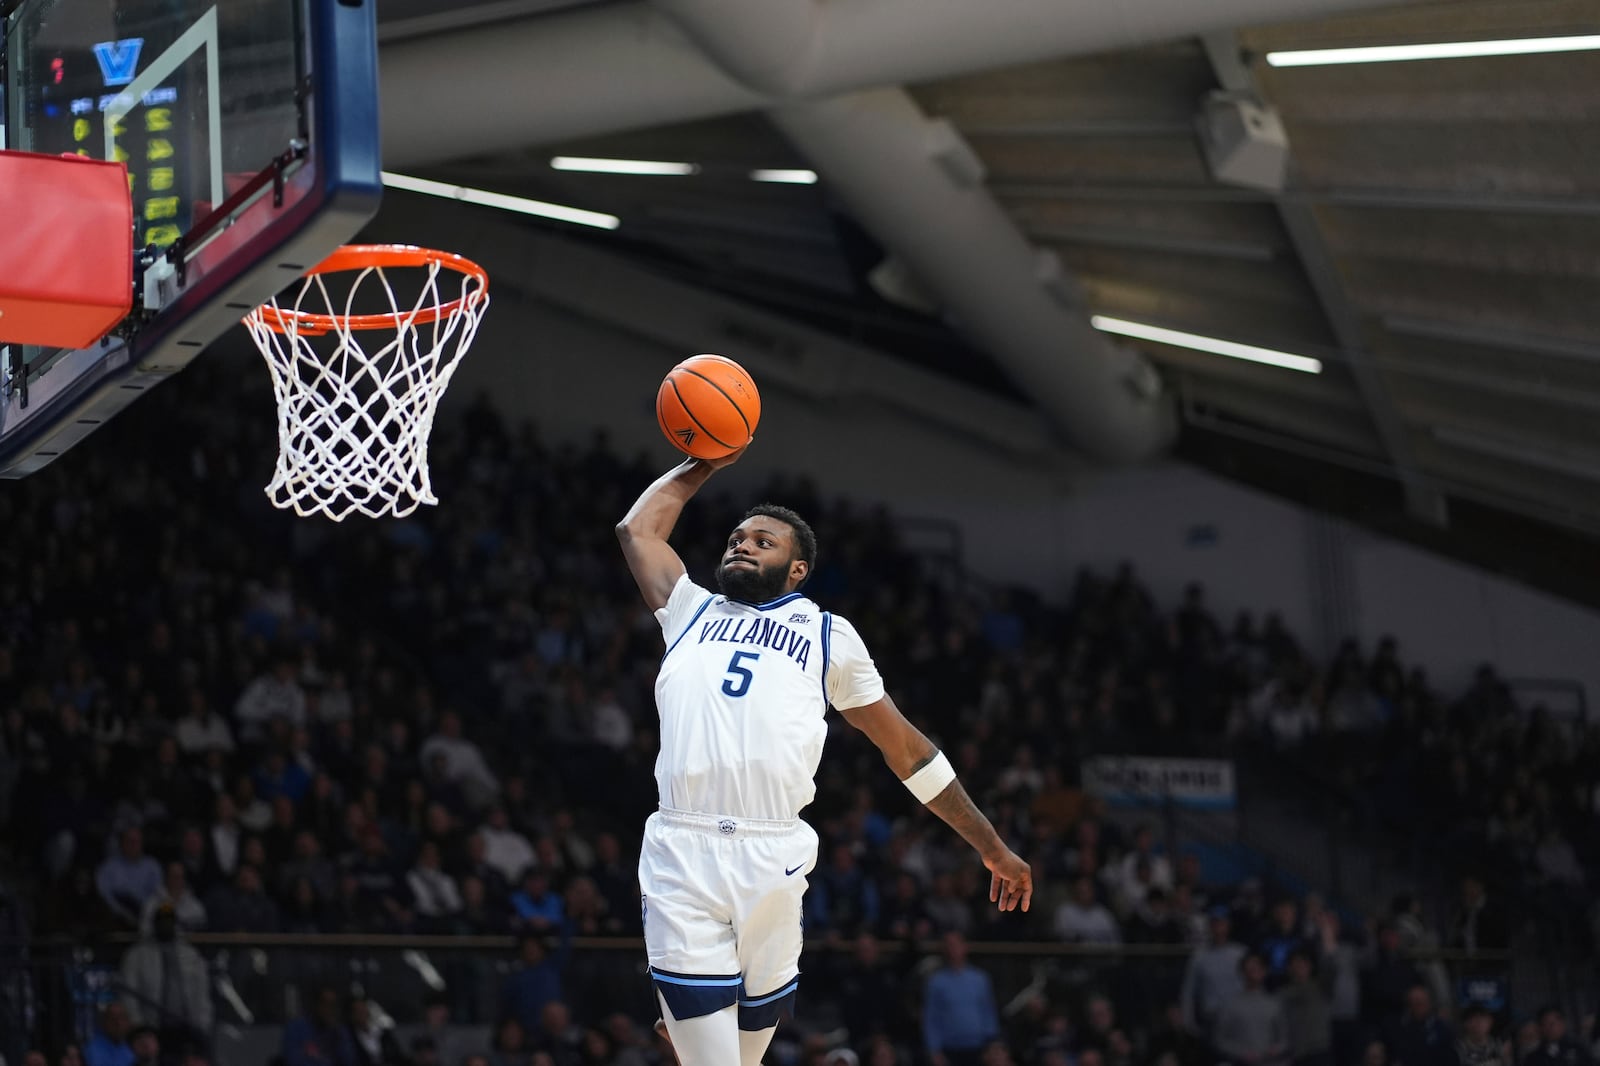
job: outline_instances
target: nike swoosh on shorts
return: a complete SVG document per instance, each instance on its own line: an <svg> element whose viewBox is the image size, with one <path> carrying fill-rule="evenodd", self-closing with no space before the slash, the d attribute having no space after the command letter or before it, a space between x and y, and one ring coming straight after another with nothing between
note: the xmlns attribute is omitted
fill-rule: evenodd
<svg viewBox="0 0 1600 1066"><path fill-rule="evenodd" d="M804 864L801 864L791 869L786 867L785 876L791 876L802 868Z"/></svg>

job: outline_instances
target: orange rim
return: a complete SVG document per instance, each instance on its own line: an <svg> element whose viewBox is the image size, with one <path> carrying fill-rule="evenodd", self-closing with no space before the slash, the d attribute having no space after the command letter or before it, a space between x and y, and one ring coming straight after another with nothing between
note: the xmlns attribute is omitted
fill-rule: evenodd
<svg viewBox="0 0 1600 1066"><path fill-rule="evenodd" d="M341 247L309 271L306 276L392 267L424 268L434 263L476 280L477 286L458 299L412 312L345 315L283 310L273 305L264 306L258 310L263 324L277 333L296 332L310 337L337 331L358 331L430 324L456 315L479 304L486 296L489 278L486 271L476 263L457 254L408 245L347 245Z"/></svg>

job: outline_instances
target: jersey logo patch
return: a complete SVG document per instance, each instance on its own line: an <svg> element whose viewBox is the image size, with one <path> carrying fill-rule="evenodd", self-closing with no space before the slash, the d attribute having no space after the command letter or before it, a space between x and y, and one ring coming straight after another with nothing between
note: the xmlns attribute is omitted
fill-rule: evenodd
<svg viewBox="0 0 1600 1066"><path fill-rule="evenodd" d="M803 863L791 869L786 867L785 876L791 876L802 868L804 865Z"/></svg>
<svg viewBox="0 0 1600 1066"><path fill-rule="evenodd" d="M718 824L719 831L724 835L732 835L737 831L737 826L736 822L730 819L721 819Z"/></svg>
<svg viewBox="0 0 1600 1066"><path fill-rule="evenodd" d="M792 624L805 624L810 622L809 615L805 613L793 613L788 620Z"/></svg>

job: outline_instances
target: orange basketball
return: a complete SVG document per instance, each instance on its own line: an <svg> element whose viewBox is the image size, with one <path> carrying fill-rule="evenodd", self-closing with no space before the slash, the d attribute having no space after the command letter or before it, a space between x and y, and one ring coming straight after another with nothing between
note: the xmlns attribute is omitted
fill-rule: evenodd
<svg viewBox="0 0 1600 1066"><path fill-rule="evenodd" d="M685 360L670 371L659 388L655 411L662 431L677 449L695 458L714 459L727 455L748 443L759 421L762 404L751 376L736 362L718 355L702 354Z"/></svg>

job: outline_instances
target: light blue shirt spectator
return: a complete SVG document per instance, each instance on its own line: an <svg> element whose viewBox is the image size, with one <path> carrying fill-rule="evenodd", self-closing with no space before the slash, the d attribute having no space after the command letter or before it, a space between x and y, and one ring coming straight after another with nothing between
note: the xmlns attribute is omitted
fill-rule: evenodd
<svg viewBox="0 0 1600 1066"><path fill-rule="evenodd" d="M923 1014L923 1033L926 1049L930 1057L940 1056L947 1051L972 1051L980 1048L999 1035L999 1027L991 980L985 972L967 965L967 946L959 934L949 933L944 938L946 965L930 975L926 984Z"/></svg>
<svg viewBox="0 0 1600 1066"><path fill-rule="evenodd" d="M96 887L107 904L131 926L137 926L146 903L162 890L162 872L158 862L143 853L142 831L135 826L123 830L120 837L118 852L107 856L96 872Z"/></svg>

